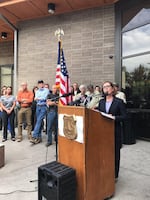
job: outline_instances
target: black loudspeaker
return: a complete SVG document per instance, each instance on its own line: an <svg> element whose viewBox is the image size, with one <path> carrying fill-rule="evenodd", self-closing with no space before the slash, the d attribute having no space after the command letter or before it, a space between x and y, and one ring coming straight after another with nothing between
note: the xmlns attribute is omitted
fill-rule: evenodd
<svg viewBox="0 0 150 200"><path fill-rule="evenodd" d="M58 162L55 161L41 166L38 169L38 200L75 200L76 198L76 176L75 171L74 169L67 166Z"/></svg>

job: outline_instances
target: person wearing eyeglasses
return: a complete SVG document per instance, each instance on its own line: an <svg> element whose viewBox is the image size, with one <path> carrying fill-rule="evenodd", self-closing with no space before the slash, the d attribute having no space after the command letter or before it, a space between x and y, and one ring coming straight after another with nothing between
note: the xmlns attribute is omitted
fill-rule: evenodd
<svg viewBox="0 0 150 200"><path fill-rule="evenodd" d="M121 132L122 134L121 127L121 122L125 120L126 118L126 109L125 105L122 100L116 97L115 96L115 91L113 83L109 81L105 81L102 86L103 97L104 98L100 99L98 107L95 109L97 109L102 112L106 113L114 117L115 125L115 129L114 133L115 141L115 178L117 182L117 180L119 175L120 159L120 150L122 146L122 137Z"/></svg>
<svg viewBox="0 0 150 200"><path fill-rule="evenodd" d="M24 118L23 119L24 116L26 121L27 127L27 132L29 141L31 138L31 133L32 129L31 118L32 112L31 107L33 99L33 92L29 90L28 91L28 87L27 82L22 82L21 85L21 91L20 89L17 95L17 102L19 103L20 107L19 111L18 112L18 137L17 142L21 142L23 138L22 130L23 124L23 120Z"/></svg>

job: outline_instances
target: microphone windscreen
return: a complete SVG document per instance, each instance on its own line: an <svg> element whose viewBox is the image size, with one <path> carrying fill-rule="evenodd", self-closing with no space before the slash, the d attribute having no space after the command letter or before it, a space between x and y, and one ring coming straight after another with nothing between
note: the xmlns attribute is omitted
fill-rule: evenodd
<svg viewBox="0 0 150 200"><path fill-rule="evenodd" d="M69 95L67 94L63 94L62 97L67 97Z"/></svg>
<svg viewBox="0 0 150 200"><path fill-rule="evenodd" d="M108 96L108 92L104 92L103 94L105 97Z"/></svg>
<svg viewBox="0 0 150 200"><path fill-rule="evenodd" d="M62 97L67 97L71 95L72 95L74 94L70 92L70 93L63 94Z"/></svg>

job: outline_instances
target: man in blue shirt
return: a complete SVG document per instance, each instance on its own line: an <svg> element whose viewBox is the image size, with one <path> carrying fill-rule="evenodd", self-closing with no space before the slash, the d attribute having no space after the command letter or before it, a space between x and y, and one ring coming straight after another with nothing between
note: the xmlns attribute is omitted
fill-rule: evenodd
<svg viewBox="0 0 150 200"><path fill-rule="evenodd" d="M39 80L38 83L38 88L40 88L36 91L34 100L37 102L36 107L36 122L33 133L33 137L30 141L31 143L36 144L40 143L42 141L41 138L42 126L42 122L43 120L46 115L47 108L46 103L47 95L49 94L49 90L46 88L44 88L44 82L43 80Z"/></svg>

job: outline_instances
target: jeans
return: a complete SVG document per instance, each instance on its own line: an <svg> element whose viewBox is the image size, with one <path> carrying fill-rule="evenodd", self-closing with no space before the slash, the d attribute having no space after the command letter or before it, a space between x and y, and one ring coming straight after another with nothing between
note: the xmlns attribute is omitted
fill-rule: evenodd
<svg viewBox="0 0 150 200"><path fill-rule="evenodd" d="M36 111L36 123L34 128L33 137L36 138L41 138L42 127L42 123L44 118L46 115L46 110L47 112L46 107L47 109L46 105L44 106L45 105L41 106L38 106L37 104Z"/></svg>
<svg viewBox="0 0 150 200"><path fill-rule="evenodd" d="M47 129L48 143L51 144L52 144L52 134L53 128L55 125L55 132L56 130L55 135L55 137L57 137L58 125L58 116L57 111L53 110L49 111L47 113Z"/></svg>
<svg viewBox="0 0 150 200"><path fill-rule="evenodd" d="M11 127L10 122L10 118L8 118L8 124L7 128L10 133L11 131Z"/></svg>
<svg viewBox="0 0 150 200"><path fill-rule="evenodd" d="M10 119L11 133L11 138L15 138L14 123L15 114L14 110L9 114L8 115L6 111L4 111L2 112L3 126L4 124L3 134L3 138L6 139L7 139L7 133L8 121L8 117Z"/></svg>
<svg viewBox="0 0 150 200"><path fill-rule="evenodd" d="M0 110L0 130L2 130L2 112Z"/></svg>

